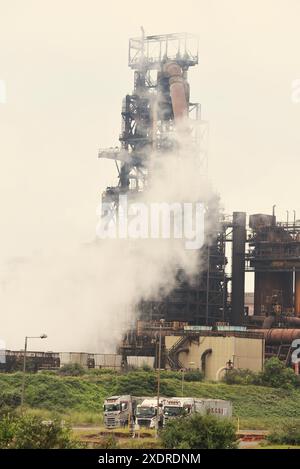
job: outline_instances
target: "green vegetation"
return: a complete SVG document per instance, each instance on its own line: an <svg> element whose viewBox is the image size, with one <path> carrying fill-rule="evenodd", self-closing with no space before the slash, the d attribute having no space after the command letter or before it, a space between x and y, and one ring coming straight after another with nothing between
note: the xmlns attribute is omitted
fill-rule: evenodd
<svg viewBox="0 0 300 469"><path fill-rule="evenodd" d="M267 439L270 443L274 444L293 445L300 445L300 421L290 420L292 421L284 421L268 435Z"/></svg>
<svg viewBox="0 0 300 469"><path fill-rule="evenodd" d="M26 381L25 404L32 414L41 416L46 420L50 420L53 413L58 413L62 419L71 424L76 425L88 424L97 426L102 425L103 402L106 396L120 393L124 394L128 393L137 396L150 396L156 394L156 372L143 370L124 373L117 373L111 370L90 370L79 376L67 376L56 373L43 372L37 373L27 373ZM290 386L285 388L239 384L213 383L197 380L193 381L184 381L184 396L226 399L233 401L234 416L239 418L240 428L272 428L284 419L295 419L300 421L300 389ZM17 412L20 401L22 373L18 372L12 374L0 373L0 413L5 414L7 410ZM180 372L171 372L163 371L161 375L161 394L169 397L174 396L181 396L182 376Z"/></svg>
<svg viewBox="0 0 300 469"><path fill-rule="evenodd" d="M75 363L67 364L63 366L59 369L57 373L60 375L67 376L81 376L85 374L85 370L84 367L79 364Z"/></svg>
<svg viewBox="0 0 300 469"><path fill-rule="evenodd" d="M268 386L276 388L282 388L299 387L300 384L299 379L294 373L291 368L287 368L283 362L274 357L266 361L264 371L259 373L256 373L250 370L245 369L241 370L234 369L227 372L224 378L224 382L227 384L236 384L247 385L252 384L262 386Z"/></svg>
<svg viewBox="0 0 300 469"><path fill-rule="evenodd" d="M237 447L236 434L236 429L233 423L228 419L219 419L213 416L195 414L190 417L181 418L168 422L165 429L161 432L160 437L164 447L170 449L231 449Z"/></svg>
<svg viewBox="0 0 300 469"><path fill-rule="evenodd" d="M66 449L82 447L82 444L71 436L71 431L68 427L63 427L58 419L54 419L50 421L43 421L41 417L26 414L18 416L11 416L8 414L0 419L0 449Z"/></svg>
<svg viewBox="0 0 300 469"><path fill-rule="evenodd" d="M204 377L204 374L201 372L197 370L189 370L191 371L186 371L184 374L184 381L187 382L203 381Z"/></svg>

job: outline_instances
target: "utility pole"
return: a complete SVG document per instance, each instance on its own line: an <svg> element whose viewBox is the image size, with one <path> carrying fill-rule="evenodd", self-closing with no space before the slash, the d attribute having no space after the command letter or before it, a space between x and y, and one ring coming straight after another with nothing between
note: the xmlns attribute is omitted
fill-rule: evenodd
<svg viewBox="0 0 300 469"><path fill-rule="evenodd" d="M22 379L21 398L21 407L23 410L25 395L25 385L26 369L26 365L27 349L28 339L39 339L37 338L43 339L47 338L47 335L46 334L42 334L42 335L35 337L37 336L26 336L25 339L24 353L23 360L23 370Z"/></svg>
<svg viewBox="0 0 300 469"><path fill-rule="evenodd" d="M157 381L157 406L156 413L157 411L156 420L156 430L155 437L158 438L159 421L160 399L160 377L161 361L161 357L162 337L162 327L164 320L162 319L160 320L159 333L159 337L158 356L158 360Z"/></svg>

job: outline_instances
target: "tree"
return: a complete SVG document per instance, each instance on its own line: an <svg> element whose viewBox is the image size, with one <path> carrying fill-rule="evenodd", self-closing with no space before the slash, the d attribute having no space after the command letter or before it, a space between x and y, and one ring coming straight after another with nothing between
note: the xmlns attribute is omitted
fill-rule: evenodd
<svg viewBox="0 0 300 469"><path fill-rule="evenodd" d="M25 414L19 417L6 416L1 420L0 427L0 448L5 449L9 448L16 449L62 449L77 448L81 446L78 441L72 439L70 429L62 427L60 422L56 419L46 422L40 417L28 414Z"/></svg>
<svg viewBox="0 0 300 469"><path fill-rule="evenodd" d="M228 449L237 447L236 429L233 423L228 418L219 418L209 415L195 414L191 416L170 420L162 431L161 436L162 443L165 448L172 449Z"/></svg>
<svg viewBox="0 0 300 469"><path fill-rule="evenodd" d="M261 374L261 384L264 385L274 387L284 388L292 386L296 386L298 381L296 376L291 368L286 367L286 365L276 357L268 359L265 363L264 371Z"/></svg>
<svg viewBox="0 0 300 469"><path fill-rule="evenodd" d="M250 385L248 384L267 386L277 388L285 388L296 387L300 385L299 377L295 375L292 369L286 366L284 362L280 361L277 357L273 357L265 361L264 372L255 372L245 369L234 369L227 371L223 379L226 384Z"/></svg>

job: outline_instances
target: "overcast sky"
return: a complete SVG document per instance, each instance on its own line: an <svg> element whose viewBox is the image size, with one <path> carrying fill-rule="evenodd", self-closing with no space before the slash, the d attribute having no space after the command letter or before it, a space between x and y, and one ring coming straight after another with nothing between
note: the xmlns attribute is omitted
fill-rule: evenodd
<svg viewBox="0 0 300 469"><path fill-rule="evenodd" d="M300 143L300 104L293 103L291 97L292 82L300 77L300 2L296 0L154 0L150 1L54 0L0 0L0 80L6 81L7 104L0 104L0 151L1 161L0 184L1 240L0 249L0 273L8 260L17 256L29 257L36 252L50 252L53 247L83 243L93 239L97 220L96 209L102 191L106 185L114 183L115 168L112 162L97 160L97 148L117 145L121 121L120 114L122 97L133 88L133 75L127 64L128 38L140 35L140 25L144 26L146 34L160 34L185 31L199 35L199 66L190 70L191 99L202 103L202 117L209 122L209 167L214 186L220 194L227 214L236 209L250 213L269 212L275 203L280 217L286 217L286 210L296 209L300 219L300 203L298 194Z"/></svg>
<svg viewBox="0 0 300 469"><path fill-rule="evenodd" d="M201 101L203 118L209 121L209 166L214 185L221 195L226 211L270 212L272 204L277 204L280 215L285 217L286 210L300 209L298 193L300 140L300 106L291 101L291 82L300 77L300 3L296 0L238 0L152 1L50 0L0 0L0 79L5 80L7 89L7 103L0 105L0 151L2 166L0 178L1 230L1 256L27 254L63 237L71 242L93 239L96 221L95 210L102 189L113 180L115 169L112 163L97 160L98 147L116 145L120 128L120 111L122 96L132 90L132 73L127 66L128 37L140 34L140 24L150 34L186 31L200 35L200 65L190 71L191 99Z"/></svg>

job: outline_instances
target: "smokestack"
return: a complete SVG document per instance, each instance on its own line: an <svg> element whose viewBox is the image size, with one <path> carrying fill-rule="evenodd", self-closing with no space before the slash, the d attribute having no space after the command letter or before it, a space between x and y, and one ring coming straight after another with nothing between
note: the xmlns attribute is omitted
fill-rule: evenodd
<svg viewBox="0 0 300 469"><path fill-rule="evenodd" d="M174 115L174 119L176 123L180 122L181 120L188 117L187 89L187 83L184 79L181 67L175 62L170 62L164 65L164 71L169 78L170 90L170 94L172 102L173 111Z"/></svg>
<svg viewBox="0 0 300 469"><path fill-rule="evenodd" d="M231 321L233 325L239 325L243 322L244 314L244 295L245 273L245 254L246 232L246 212L234 212L233 217L232 251L232 276L231 313Z"/></svg>

